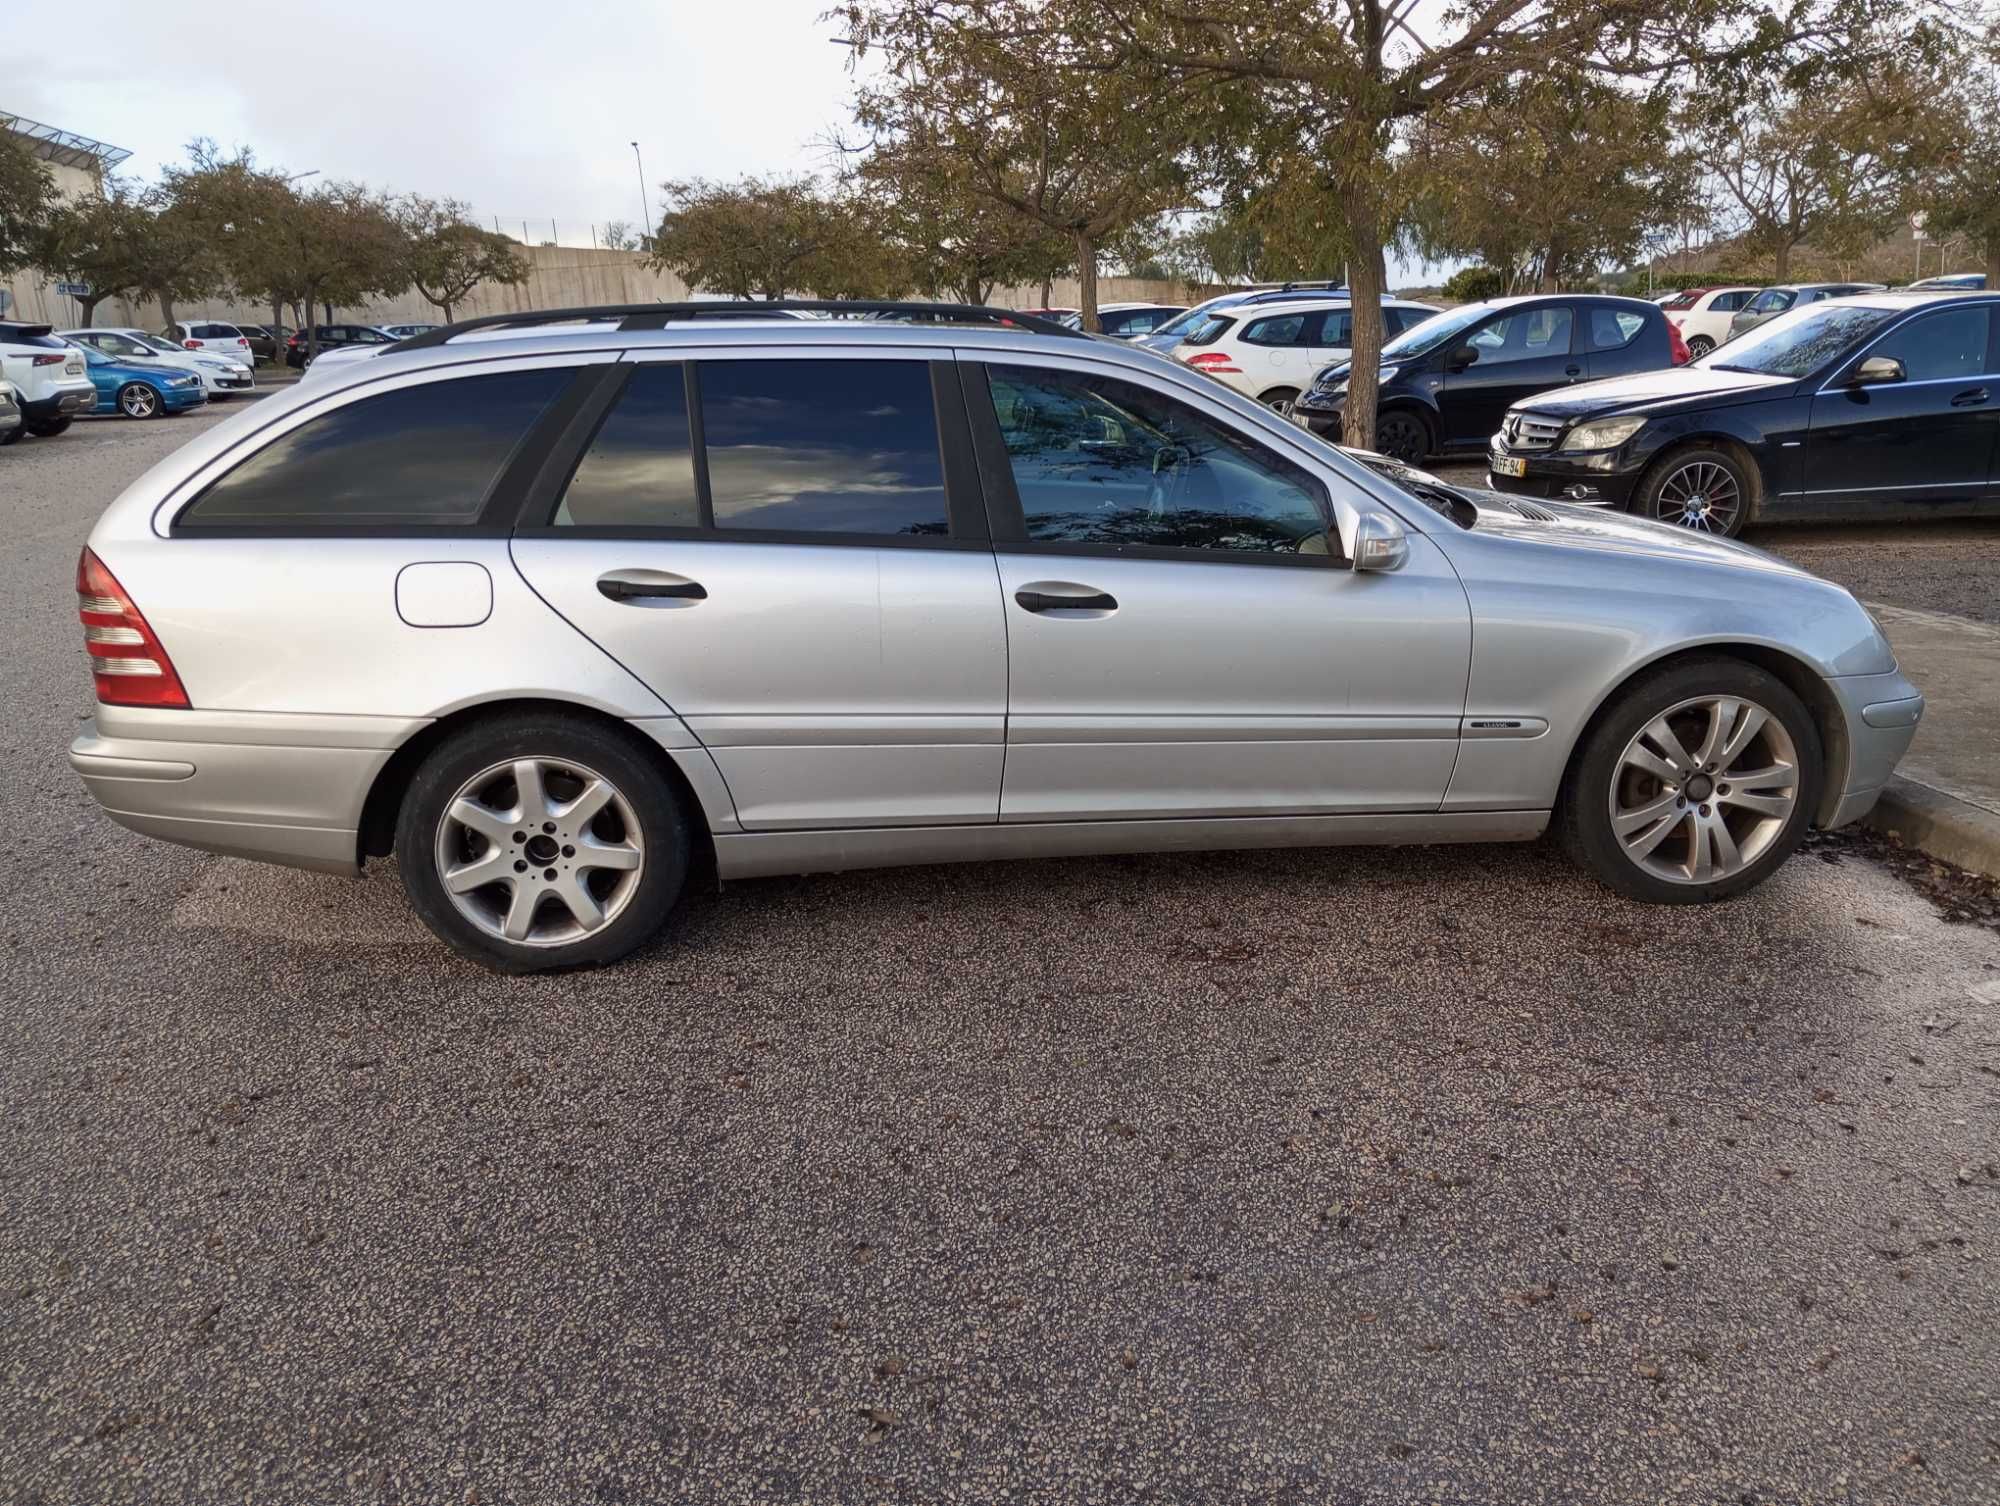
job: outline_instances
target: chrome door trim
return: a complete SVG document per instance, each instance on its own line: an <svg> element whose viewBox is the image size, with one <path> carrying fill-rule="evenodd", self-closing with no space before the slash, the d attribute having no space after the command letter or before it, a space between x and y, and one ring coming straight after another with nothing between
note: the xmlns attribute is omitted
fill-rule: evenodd
<svg viewBox="0 0 2000 1506"><path fill-rule="evenodd" d="M718 833L713 838L719 876L725 880L895 866L1078 856L1406 843L1444 844L1534 840L1547 828L1548 810L1510 810L1270 817L1103 820L1012 824Z"/></svg>

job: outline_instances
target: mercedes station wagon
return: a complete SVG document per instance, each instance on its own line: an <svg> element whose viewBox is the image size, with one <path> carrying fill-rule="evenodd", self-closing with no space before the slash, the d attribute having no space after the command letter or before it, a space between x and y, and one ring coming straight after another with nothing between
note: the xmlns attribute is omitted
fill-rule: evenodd
<svg viewBox="0 0 2000 1506"><path fill-rule="evenodd" d="M156 466L108 507L80 558L76 589L99 705L70 759L106 813L132 830L210 851L349 874L392 854L413 907L446 943L493 968L521 971L615 960L661 928L687 881L996 858L1307 845L1533 840L1553 825L1577 859L1623 896L1666 903L1724 899L1768 877L1813 825L1836 828L1868 810L1909 742L1924 705L1872 619L1848 592L1744 546L1649 522L1452 486L1382 457L1346 452L1171 360L1011 312L930 305L868 305L872 320L771 318L785 307L687 304L502 316L449 326L231 417Z"/></svg>

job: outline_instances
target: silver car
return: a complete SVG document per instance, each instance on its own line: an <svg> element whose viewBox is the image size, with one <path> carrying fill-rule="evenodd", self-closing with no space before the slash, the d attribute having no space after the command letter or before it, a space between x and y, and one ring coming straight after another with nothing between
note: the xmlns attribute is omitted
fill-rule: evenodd
<svg viewBox="0 0 2000 1506"><path fill-rule="evenodd" d="M80 612L100 705L70 759L107 814L135 831L228 854L346 873L393 853L413 906L444 941L493 968L521 971L617 959L661 926L698 861L725 879L898 864L1205 848L1533 840L1554 824L1570 851L1618 893L1661 903L1724 899L1765 879L1812 825L1839 827L1867 811L1910 741L1924 702L1851 594L1747 547L1601 511L1499 498L1338 449L1171 360L1011 314L924 320L732 320L711 304L593 311L594 324L442 330L229 418L158 465L105 511L79 563Z"/></svg>

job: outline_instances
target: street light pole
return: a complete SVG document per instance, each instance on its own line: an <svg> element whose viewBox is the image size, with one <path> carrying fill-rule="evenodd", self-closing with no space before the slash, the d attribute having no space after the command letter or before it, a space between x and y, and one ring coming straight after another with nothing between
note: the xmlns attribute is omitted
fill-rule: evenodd
<svg viewBox="0 0 2000 1506"><path fill-rule="evenodd" d="M638 141L634 140L630 143L635 154L635 163L637 167L642 201L642 221L641 240L649 239L652 230L643 163Z"/></svg>

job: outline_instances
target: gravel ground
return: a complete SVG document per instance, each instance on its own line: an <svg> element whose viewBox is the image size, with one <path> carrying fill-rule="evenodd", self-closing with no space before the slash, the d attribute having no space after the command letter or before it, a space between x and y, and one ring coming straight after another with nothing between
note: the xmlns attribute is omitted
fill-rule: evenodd
<svg viewBox="0 0 2000 1506"><path fill-rule="evenodd" d="M1644 909L1610 897L1539 847L1256 854L977 866L751 883L692 899L668 936L621 969L511 982L461 964L415 924L387 868L351 883L149 844L101 820L60 757L88 697L68 590L75 548L104 499L207 419L92 425L0 454L12 527L5 556L6 823L70 854L18 870L0 977L0 1500L27 1502L1065 1501L1910 1503L2000 1501L2000 938L1953 923L1855 843L1822 840L1749 898L1700 912Z"/></svg>

